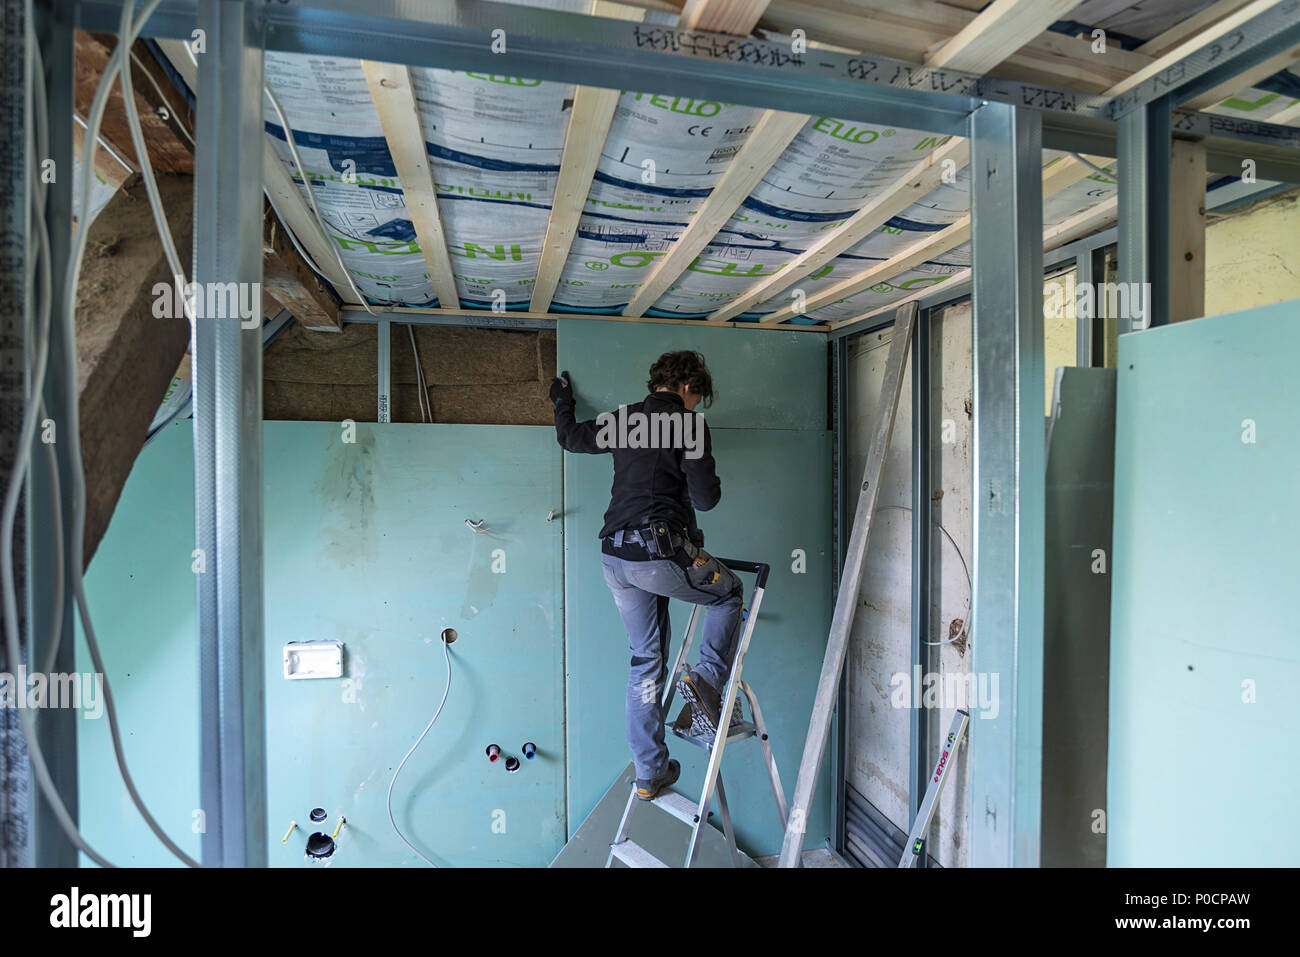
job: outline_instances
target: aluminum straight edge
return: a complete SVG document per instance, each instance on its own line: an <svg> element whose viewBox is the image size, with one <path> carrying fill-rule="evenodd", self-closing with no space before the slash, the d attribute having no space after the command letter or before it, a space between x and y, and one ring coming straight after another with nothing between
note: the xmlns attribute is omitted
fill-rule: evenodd
<svg viewBox="0 0 1300 957"><path fill-rule="evenodd" d="M897 312L870 446L862 480L826 649L791 806L790 817L783 840L778 867L798 867L805 832L822 758L827 742L851 632L879 495L880 483L901 392L904 365L916 322L917 308L915 302L903 304Z"/></svg>
<svg viewBox="0 0 1300 957"><path fill-rule="evenodd" d="M970 866L1038 866L1040 861L1041 815L1045 457L1041 149L1041 116L990 103L975 113L971 123L973 282L973 524L972 675L997 676L1000 693L994 718L991 703L971 734L969 748Z"/></svg>
<svg viewBox="0 0 1300 957"><path fill-rule="evenodd" d="M847 436L845 430L847 407L847 362L848 344L845 339L828 343L831 364L832 402L832 552L833 576L831 600L837 598L847 539ZM847 835L847 789L849 702L847 673L842 673L832 729L831 771L832 775L832 846L838 852L844 852Z"/></svg>
<svg viewBox="0 0 1300 957"><path fill-rule="evenodd" d="M946 134L959 133L966 116L985 100L1051 113L1055 126L1097 131L1095 120L1112 121L1113 100L1103 95L914 64L881 56L816 50L794 55L789 43L679 29L675 26L625 21L508 4L459 0L372 0L358 10L355 0L304 0L261 5L267 27L265 48L290 52L387 60L413 66L485 70L538 79L710 99L802 113L813 96L822 115ZM1300 150L1300 128L1182 110L1177 117L1181 132L1281 144ZM145 37L189 38L195 0L166 0L145 26ZM81 0L79 26L92 31L114 31L121 0ZM505 49L497 54L491 49L494 29L504 31ZM1072 149L1102 152L1077 143Z"/></svg>
<svg viewBox="0 0 1300 957"><path fill-rule="evenodd" d="M911 621L911 680L929 671L931 588L932 486L931 463L931 370L930 337L932 314L930 310L919 311L912 351L912 514ZM915 822L925 796L930 772L929 749L929 710L925 707L912 706L909 712L909 829ZM913 689L912 701L920 700L917 691ZM927 856L923 854L919 860L922 868Z"/></svg>
<svg viewBox="0 0 1300 957"><path fill-rule="evenodd" d="M199 316L194 326L193 352L197 574L200 663L200 798L205 824L201 842L203 866L256 867L266 866L266 787L263 670L262 551L262 324L245 329L237 315L223 318ZM202 285L233 282L259 291L252 298L260 317L263 101L263 56L251 9L239 0L200 0L198 26L206 32L208 52L199 62L196 168L195 281Z"/></svg>
<svg viewBox="0 0 1300 957"><path fill-rule="evenodd" d="M391 331L392 321L381 317L378 321L377 340L377 381L378 385L377 402L377 421L381 423L391 422Z"/></svg>
<svg viewBox="0 0 1300 957"><path fill-rule="evenodd" d="M1077 306L1078 298L1076 294L1076 366L1086 368L1092 365L1092 348L1095 305L1092 310L1078 311ZM1079 250L1075 258L1076 270L1076 292L1080 288L1093 286L1095 247ZM1088 301L1097 302L1094 288L1093 297Z"/></svg>
<svg viewBox="0 0 1300 957"><path fill-rule="evenodd" d="M33 662L42 662L58 614L62 638L54 663L56 673L75 674L75 608L70 586L72 565L73 472L67 442L56 442L54 448L58 463L63 517L64 604L56 613L51 606L49 587L55 565L54 542L49 533L52 502L48 451L37 433L34 439L30 477L29 513L31 518L31 610ZM46 218L51 252L52 288L50 339L45 389L46 415L59 425L68 421L67 385L63 372L74 343L67 341L58 318L65 308L63 279L70 259L73 224L72 176L59 176L47 186ZM64 4L52 3L39 10L36 24L44 61L50 118L66 118L74 114L74 13ZM54 783L75 823L79 818L76 710L53 708L42 711L36 734ZM34 790L34 861L41 867L77 867L79 853L69 841L42 795ZM72 123L52 121L48 124L50 155L57 170L72 170L74 149Z"/></svg>

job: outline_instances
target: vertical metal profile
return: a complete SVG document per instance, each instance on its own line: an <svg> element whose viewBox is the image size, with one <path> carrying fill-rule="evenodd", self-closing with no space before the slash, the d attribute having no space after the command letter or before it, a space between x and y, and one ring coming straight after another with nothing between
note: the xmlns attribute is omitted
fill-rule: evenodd
<svg viewBox="0 0 1300 957"><path fill-rule="evenodd" d="M1037 866L1040 860L1045 465L1041 148L1041 114L990 102L971 114L973 280L974 492L973 527L972 676L998 677L998 705L973 720L969 748L969 862L971 866Z"/></svg>
<svg viewBox="0 0 1300 957"><path fill-rule="evenodd" d="M381 317L378 321L377 338L377 381L378 385L377 400L377 423L387 423L391 421L391 320Z"/></svg>
<svg viewBox="0 0 1300 957"><path fill-rule="evenodd" d="M1140 289L1145 314L1137 315L1130 298L1118 300L1130 308L1121 308L1117 321L1118 334L1123 335L1134 330L1168 323L1169 311L1169 263L1170 251L1169 222L1171 126L1171 101L1167 95L1125 115L1117 121L1118 171L1118 247L1119 283L1123 290Z"/></svg>
<svg viewBox="0 0 1300 957"><path fill-rule="evenodd" d="M926 308L918 317L912 352L912 470L911 677L928 672L931 598L931 539L932 517L931 476L930 330L932 311ZM915 822L927 789L931 767L929 759L929 710L925 707L912 707L909 717L909 830ZM924 851L918 855L918 866L925 867L928 856Z"/></svg>
<svg viewBox="0 0 1300 957"><path fill-rule="evenodd" d="M203 866L260 867L266 864L266 802L263 673L262 548L262 335L260 314L263 124L263 56L255 28L254 7L235 0L200 0L198 26L205 31L207 51L199 59L196 167L195 281L205 302L195 323L193 343L196 527L201 710L200 792L205 828L202 839ZM258 323L245 329L239 316L208 315L208 292L227 288L226 283L253 284Z"/></svg>
<svg viewBox="0 0 1300 957"><path fill-rule="evenodd" d="M846 493L847 455L847 436L844 428L847 411L847 364L848 338L842 338L829 343L832 391L832 560L833 567L832 602L836 599L843 565L847 525ZM832 834L832 847L840 854L845 853L847 834L848 707L848 675L845 671L841 676L832 731Z"/></svg>
<svg viewBox="0 0 1300 957"><path fill-rule="evenodd" d="M909 302L898 308L868 454L861 484L826 648L778 864L784 868L798 866L814 793L834 714L835 705L842 683L843 667L855 614L868 545L873 528L882 475L901 391L903 369L916 321L917 303Z"/></svg>
<svg viewBox="0 0 1300 957"><path fill-rule="evenodd" d="M55 441L53 448L62 480L59 484L63 516L61 549L65 587L62 607L54 609L51 596L56 543L49 531L54 503L49 448L41 442L38 428L31 456L29 496L31 604L29 614L33 667L43 667L57 620L61 627L61 641L52 667L56 673L75 674L75 608L70 587L72 563L73 470L68 442ZM58 175L46 187L46 219L51 255L51 326L44 395L47 416L62 430L69 418L66 371L74 344L66 339L59 319L66 307L63 278L69 263L73 225L73 176ZM49 117L49 156L58 172L73 169L73 128L71 122L55 122L53 118L69 118L74 112L75 9L70 4L50 3L37 10L36 28L43 55ZM79 820L76 710L54 708L43 710L35 733L55 786L74 822ZM77 867L78 855L42 794L34 793L34 862L41 867Z"/></svg>

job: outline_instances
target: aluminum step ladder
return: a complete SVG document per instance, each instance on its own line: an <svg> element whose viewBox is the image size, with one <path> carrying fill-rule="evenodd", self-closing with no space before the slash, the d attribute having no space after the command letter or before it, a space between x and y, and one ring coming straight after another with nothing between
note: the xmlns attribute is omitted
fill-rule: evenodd
<svg viewBox="0 0 1300 957"><path fill-rule="evenodd" d="M733 867L739 867L740 863L721 774L722 755L726 745L750 738L758 739L784 831L787 823L787 805L757 698L751 688L741 678L743 663L752 637L769 571L769 565L728 559L717 559L732 571L754 573L757 577L749 608L742 613L744 623L741 640L735 653L729 679L721 694L722 704L718 729L714 737L694 736L666 721L668 729L678 737L709 752L709 758L702 792L697 803L676 790L664 789L654 800L643 802L638 799L634 782L605 866L612 867L615 859L630 867L664 868L670 866L627 838L637 804L652 804L691 828L684 867L694 867L701 845L701 831L711 813L708 809L716 787L720 813ZM707 606L693 605L684 640L663 695L663 714L668 716L679 679L684 670L700 618ZM728 733L738 692L743 692L748 701L752 718Z"/></svg>

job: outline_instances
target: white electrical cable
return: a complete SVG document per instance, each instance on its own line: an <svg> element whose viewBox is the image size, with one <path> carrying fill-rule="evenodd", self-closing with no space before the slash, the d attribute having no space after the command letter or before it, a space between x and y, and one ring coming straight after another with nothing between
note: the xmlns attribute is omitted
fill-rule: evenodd
<svg viewBox="0 0 1300 957"><path fill-rule="evenodd" d="M328 241L328 231L315 199L314 191L296 147L292 130L276 96L267 84L263 86L264 91L279 119L289 150L301 177L309 204L318 225L341 271L355 295L369 314L376 315L369 305L365 296L360 292L334 244Z"/></svg>
<svg viewBox="0 0 1300 957"><path fill-rule="evenodd" d="M35 123L27 128L27 177L34 187L29 203L33 206L31 220L36 232L37 251L33 251L28 238L29 270L36 271L39 260L39 315L32 331L36 344L36 355L15 460L0 519L0 589L3 593L4 625L7 659L16 670L24 660L18 638L16 582L13 564L13 532L18 499L25 478L40 403L34 398L43 392L48 355L52 296L51 255L45 213L46 188L36 173L36 161L48 148L48 127L45 121L44 67L34 33L32 2L27 2L25 11L27 56L25 60L25 88L31 90ZM19 725L27 747L29 760L37 783L69 841L102 867L112 867L112 863L92 849L80 834L52 780L36 735L34 716L28 708L18 708Z"/></svg>
<svg viewBox="0 0 1300 957"><path fill-rule="evenodd" d="M188 866L198 867L200 863L187 855L169 838L149 812L138 792L126 764L112 693L90 616L84 588L84 533L86 513L86 489L80 431L75 309L77 285L88 239L89 217L83 215L74 235L64 285L63 315L64 335L68 345L64 374L69 420L65 427L72 475L73 503L70 567L73 589L86 643L97 674L101 675L105 709L117 764L129 796L148 826L169 851ZM131 18L134 4L132 0L123 5L118 43L101 79L88 118L82 161L84 170L92 170L99 132L114 79L126 69L126 55L144 25L162 0L146 0L137 19ZM81 210L89 209L92 176L85 174L82 178ZM123 84L129 114L134 113L128 78ZM159 208L154 208L155 222L162 227L166 221ZM142 169L147 168L147 151L140 149ZM160 238L165 246L170 242L170 236L162 232ZM151 203L155 201L156 190L150 193Z"/></svg>
<svg viewBox="0 0 1300 957"><path fill-rule="evenodd" d="M968 566L960 549L952 536L942 524L934 519L933 524L944 534L952 545L962 564L968 584L968 598L965 616L962 628L956 636L942 641L923 641L927 645L937 646L949 644L959 641L969 631L971 603L973 589L973 585ZM912 512L912 508L908 506L894 505L878 506L877 511L896 510Z"/></svg>
<svg viewBox="0 0 1300 957"><path fill-rule="evenodd" d="M387 811L390 824L397 835L408 848L433 868L438 866L414 846L401 831L395 820L392 809L392 793L399 774L407 761L419 746L439 716L447 700L451 679L451 664L449 652L449 643L444 636L442 640L447 670L446 684L442 698L434 714L420 735L399 764L390 782L387 794Z"/></svg>
<svg viewBox="0 0 1300 957"><path fill-rule="evenodd" d="M426 419L426 408L428 400L427 389L414 332L414 325L407 324L415 364L418 394L422 422L432 422L432 410L428 408L428 414Z"/></svg>
<svg viewBox="0 0 1300 957"><path fill-rule="evenodd" d="M133 51L130 55L133 62L138 65L165 106L175 120L177 126L189 141L192 149L197 147L193 136L183 123L178 112L172 106L166 95L145 65Z"/></svg>

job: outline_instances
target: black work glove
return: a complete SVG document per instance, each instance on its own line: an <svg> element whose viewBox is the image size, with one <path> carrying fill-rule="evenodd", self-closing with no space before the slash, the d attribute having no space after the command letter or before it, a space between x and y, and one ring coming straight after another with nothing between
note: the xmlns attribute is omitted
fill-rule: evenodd
<svg viewBox="0 0 1300 957"><path fill-rule="evenodd" d="M550 388L549 396L554 405L565 403L574 403L574 397L568 371L563 371L560 377L554 378Z"/></svg>

